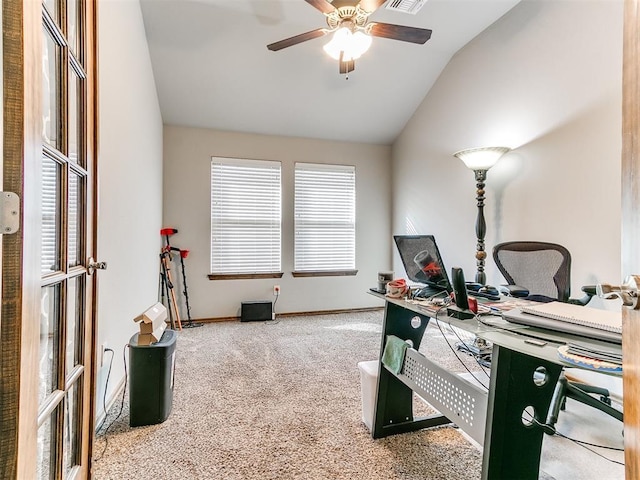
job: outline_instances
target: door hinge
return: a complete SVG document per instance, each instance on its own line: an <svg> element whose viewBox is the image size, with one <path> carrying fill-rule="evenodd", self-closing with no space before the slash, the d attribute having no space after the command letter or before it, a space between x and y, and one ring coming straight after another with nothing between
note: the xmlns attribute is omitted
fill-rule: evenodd
<svg viewBox="0 0 640 480"><path fill-rule="evenodd" d="M0 192L0 234L12 234L18 231L20 223L20 200L17 194L10 192Z"/></svg>

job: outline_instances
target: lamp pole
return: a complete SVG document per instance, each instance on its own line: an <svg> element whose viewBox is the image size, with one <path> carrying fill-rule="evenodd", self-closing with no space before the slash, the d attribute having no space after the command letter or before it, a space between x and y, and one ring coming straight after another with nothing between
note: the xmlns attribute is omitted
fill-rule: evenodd
<svg viewBox="0 0 640 480"><path fill-rule="evenodd" d="M486 224L484 214L485 185L487 170L474 170L476 183L476 197L478 210L475 229L477 238L476 255L476 260L477 270L475 278L475 282L485 285L486 283L486 276L484 269L486 256L485 245Z"/></svg>
<svg viewBox="0 0 640 480"><path fill-rule="evenodd" d="M477 273L476 271L475 282L486 285L486 276L484 269L486 256L485 245L486 224L484 215L485 183L488 170L499 160L501 156L511 150L507 147L481 147L457 151L453 155L462 160L468 168L474 171L476 183L476 196L478 209L475 229L477 238L476 257Z"/></svg>

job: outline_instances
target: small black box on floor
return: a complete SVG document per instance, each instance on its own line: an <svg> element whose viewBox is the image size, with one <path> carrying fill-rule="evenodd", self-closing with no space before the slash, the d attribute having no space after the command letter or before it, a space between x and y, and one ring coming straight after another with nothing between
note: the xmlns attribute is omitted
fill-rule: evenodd
<svg viewBox="0 0 640 480"><path fill-rule="evenodd" d="M272 319L272 302L268 301L249 301L245 302L241 302L241 322L252 321L266 321Z"/></svg>
<svg viewBox="0 0 640 480"><path fill-rule="evenodd" d="M160 340L156 343L148 345L139 345L137 332L130 340L129 358L130 368L129 378L130 388L129 394L130 412L130 427L156 424L164 422L168 417L171 411L173 394L175 362L175 353L177 334L172 330L165 330Z"/></svg>

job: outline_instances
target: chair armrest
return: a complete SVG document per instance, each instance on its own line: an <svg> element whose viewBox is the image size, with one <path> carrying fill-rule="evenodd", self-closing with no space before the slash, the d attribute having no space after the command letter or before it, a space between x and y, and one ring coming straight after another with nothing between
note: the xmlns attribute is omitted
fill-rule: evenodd
<svg viewBox="0 0 640 480"><path fill-rule="evenodd" d="M582 298L576 299L569 298L568 303L584 306L588 304L592 298L592 297L596 295L596 287L593 285L587 285L589 286L584 286L580 289L586 294Z"/></svg>
<svg viewBox="0 0 640 480"><path fill-rule="evenodd" d="M523 287L516 285L500 285L499 289L500 293L517 298L523 298L529 296L529 290Z"/></svg>

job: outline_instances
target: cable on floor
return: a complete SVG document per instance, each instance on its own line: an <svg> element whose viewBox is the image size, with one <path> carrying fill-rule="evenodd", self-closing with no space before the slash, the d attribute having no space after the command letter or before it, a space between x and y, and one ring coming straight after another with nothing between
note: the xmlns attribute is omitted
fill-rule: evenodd
<svg viewBox="0 0 640 480"><path fill-rule="evenodd" d="M623 448L614 447L596 444L572 438L558 431L552 426L545 423L542 423L532 416L527 411L527 416L522 417L523 422L526 422L534 425L542 429L544 433L551 435L555 435L568 440L596 455L612 463L619 465L624 466L624 462L620 462L610 458L588 447L588 446L615 451L624 451Z"/></svg>
<svg viewBox="0 0 640 480"><path fill-rule="evenodd" d="M102 434L100 434L100 428L95 436L104 438L105 443L102 451L99 457L93 459L96 461L102 460L108 446L108 437L107 435L109 430L113 425L120 417L122 415L124 406L127 387L128 379L126 356L126 350L131 346L128 344L126 344L123 349L123 358L125 378L125 382L122 395L119 412L115 418L111 421ZM105 385L105 399L108 382L108 376L107 378L107 385ZM106 420L106 416L101 425L102 426Z"/></svg>

